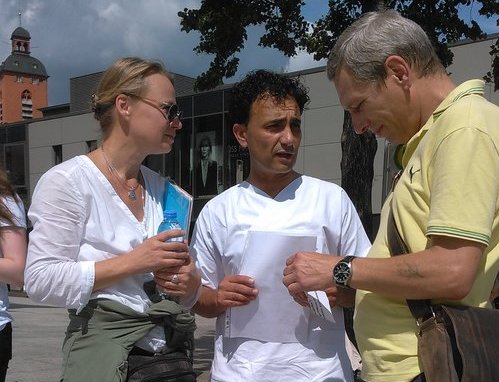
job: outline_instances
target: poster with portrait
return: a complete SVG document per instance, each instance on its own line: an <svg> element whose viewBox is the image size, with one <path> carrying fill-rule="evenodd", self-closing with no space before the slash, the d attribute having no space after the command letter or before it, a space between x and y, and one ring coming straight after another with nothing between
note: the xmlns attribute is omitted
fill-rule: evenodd
<svg viewBox="0 0 499 382"><path fill-rule="evenodd" d="M219 190L220 177L219 174L219 163L220 159L218 156L220 151L218 146L216 146L216 132L214 131L196 133L195 146L195 166L194 170L195 178L195 196L208 196L217 195Z"/></svg>

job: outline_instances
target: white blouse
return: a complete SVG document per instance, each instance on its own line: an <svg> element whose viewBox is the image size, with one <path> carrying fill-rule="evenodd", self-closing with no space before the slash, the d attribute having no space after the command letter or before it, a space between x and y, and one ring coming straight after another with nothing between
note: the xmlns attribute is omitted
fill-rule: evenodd
<svg viewBox="0 0 499 382"><path fill-rule="evenodd" d="M162 206L164 190L164 178L142 165L141 170L145 183L146 195L143 221L138 221L118 195L108 180L87 156L77 156L52 168L44 174L36 185L28 215L33 227L29 237L28 253L25 274L25 288L30 298L36 301L63 307L75 309L79 312L92 298L104 298L117 301L139 312L143 312L152 304L143 289L144 282L152 279L152 274L148 273L131 276L117 283L96 292L92 293L95 275L94 262L115 257L130 251L149 237L154 236L162 219Z"/></svg>

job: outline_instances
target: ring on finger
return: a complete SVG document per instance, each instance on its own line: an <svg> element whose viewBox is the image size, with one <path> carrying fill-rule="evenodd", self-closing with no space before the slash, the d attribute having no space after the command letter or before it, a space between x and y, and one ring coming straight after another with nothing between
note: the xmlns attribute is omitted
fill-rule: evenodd
<svg viewBox="0 0 499 382"><path fill-rule="evenodd" d="M171 279L171 282L174 284L179 284L179 278L178 274L174 274Z"/></svg>

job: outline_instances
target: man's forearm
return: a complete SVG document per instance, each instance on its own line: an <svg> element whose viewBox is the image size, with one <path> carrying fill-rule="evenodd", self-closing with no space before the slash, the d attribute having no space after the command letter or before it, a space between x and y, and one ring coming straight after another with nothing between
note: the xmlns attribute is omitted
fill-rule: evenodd
<svg viewBox="0 0 499 382"><path fill-rule="evenodd" d="M432 239L432 246L420 252L385 258L357 258L351 262L352 276L348 283L351 288L365 290L381 294L388 297L407 299L441 299L458 300L464 298L469 292L474 282L485 246L482 244L466 240L448 237L440 237ZM298 253L288 259L287 266L284 271L284 283L294 297L303 291L317 290L324 290L333 286L332 273L333 268L341 257L323 255L315 253Z"/></svg>
<svg viewBox="0 0 499 382"><path fill-rule="evenodd" d="M203 285L200 297L192 309L193 312L207 318L213 318L218 316L224 312L226 308L219 305L217 301L217 290L204 286Z"/></svg>
<svg viewBox="0 0 499 382"><path fill-rule="evenodd" d="M469 292L473 284L483 251L483 245L471 244L453 248L452 246L442 247L437 245L416 253L407 254L385 259L367 258L359 258L352 263L353 271L349 285L354 288L375 292L389 297L409 299L447 299L458 300L464 298Z"/></svg>

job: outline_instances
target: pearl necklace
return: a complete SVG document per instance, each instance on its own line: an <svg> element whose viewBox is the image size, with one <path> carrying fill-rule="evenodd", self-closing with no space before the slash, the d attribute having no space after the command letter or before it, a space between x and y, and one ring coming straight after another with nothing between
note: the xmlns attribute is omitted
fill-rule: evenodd
<svg viewBox="0 0 499 382"><path fill-rule="evenodd" d="M121 185L127 192L128 198L132 201L136 201L137 199L136 191L139 186L141 185L139 181L136 185L131 187L127 184L125 179L122 177L120 175L113 165L112 165L110 161L105 153L103 146L100 146L103 156L103 157L108 167L110 173L118 180Z"/></svg>

